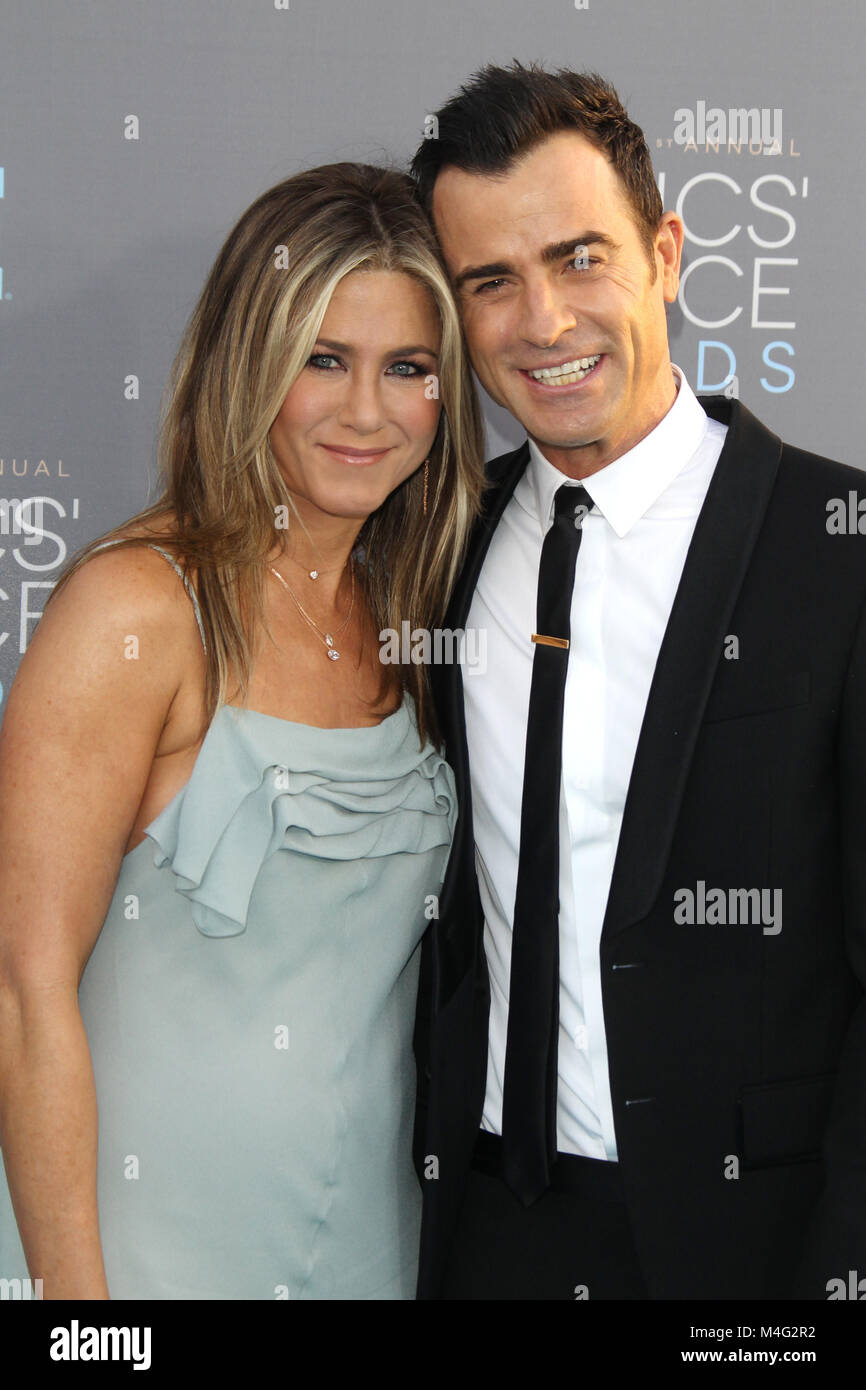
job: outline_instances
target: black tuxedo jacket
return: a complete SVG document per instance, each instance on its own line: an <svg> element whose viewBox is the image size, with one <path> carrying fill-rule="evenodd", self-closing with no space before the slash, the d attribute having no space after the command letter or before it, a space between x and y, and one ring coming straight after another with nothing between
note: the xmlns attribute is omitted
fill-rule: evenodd
<svg viewBox="0 0 866 1390"><path fill-rule="evenodd" d="M784 445L739 402L708 397L703 408L730 428L699 517L656 666L631 776L600 945L603 1003L617 1146L635 1244L651 1299L827 1297L827 1282L866 1268L866 537L828 532L828 501L866 491L862 472ZM489 992L477 882L461 674L457 664L432 667L435 702L459 794L459 818L438 912L424 940L415 1045L419 1071L415 1161L425 1197L418 1298L436 1298L481 1119L486 1074ZM675 922L675 893L710 888L782 890L782 928L774 935L757 926ZM490 487L445 624L463 628L489 540L529 458L527 443L489 465Z"/></svg>

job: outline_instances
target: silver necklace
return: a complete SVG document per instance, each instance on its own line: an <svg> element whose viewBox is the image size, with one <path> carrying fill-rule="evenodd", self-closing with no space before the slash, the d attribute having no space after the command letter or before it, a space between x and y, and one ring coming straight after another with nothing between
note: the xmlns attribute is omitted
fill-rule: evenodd
<svg viewBox="0 0 866 1390"><path fill-rule="evenodd" d="M331 633L323 631L315 622L306 611L283 576L274 567L268 566L271 572L289 593L302 616L307 623L317 634L327 648L327 655L330 660L335 661L339 659L340 653L335 646L335 638ZM348 612L344 621L336 633L336 637L340 637L348 625L353 611L355 596L355 574L353 565L351 572L351 598ZM317 572L313 572L310 577L317 577Z"/></svg>

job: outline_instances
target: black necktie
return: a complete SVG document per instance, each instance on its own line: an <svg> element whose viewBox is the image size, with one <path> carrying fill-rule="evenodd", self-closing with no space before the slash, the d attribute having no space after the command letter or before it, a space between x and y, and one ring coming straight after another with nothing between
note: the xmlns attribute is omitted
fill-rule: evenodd
<svg viewBox="0 0 866 1390"><path fill-rule="evenodd" d="M502 1121L502 1152L505 1181L527 1207L548 1187L557 1149L556 1119L559 1010L559 822L563 704L569 652L571 605L576 561L582 535L581 522L594 503L583 487L563 484L554 497L554 522L545 536L540 559L537 595L537 619L527 728L521 814L519 863L513 925Z"/></svg>

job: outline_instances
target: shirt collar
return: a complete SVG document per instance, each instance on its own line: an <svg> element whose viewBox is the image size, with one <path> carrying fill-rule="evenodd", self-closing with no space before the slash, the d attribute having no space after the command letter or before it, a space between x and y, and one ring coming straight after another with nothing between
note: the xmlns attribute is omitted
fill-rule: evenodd
<svg viewBox="0 0 866 1390"><path fill-rule="evenodd" d="M585 480L574 480L575 485L582 485L618 536L622 538L659 498L696 452L706 432L708 418L680 368L671 364L678 386L676 399L666 414L652 430L631 449ZM564 481L571 481L544 456L534 441L529 439L530 463L515 497L526 510L536 515L544 532L552 517L554 496Z"/></svg>

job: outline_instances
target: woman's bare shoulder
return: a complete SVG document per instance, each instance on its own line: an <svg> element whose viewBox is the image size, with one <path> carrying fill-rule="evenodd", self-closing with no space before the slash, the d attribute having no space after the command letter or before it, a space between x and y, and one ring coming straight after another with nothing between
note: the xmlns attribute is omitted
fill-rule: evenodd
<svg viewBox="0 0 866 1390"><path fill-rule="evenodd" d="M91 553L69 577L46 608L33 637L62 629L68 634L77 629L98 632L125 626L131 631L145 629L152 634L160 634L171 643L188 640L200 645L196 620L191 601L176 570L147 540L147 531L132 527L117 533L117 538L139 540L135 545L108 545ZM171 553L170 544L160 542L167 554Z"/></svg>
<svg viewBox="0 0 866 1390"><path fill-rule="evenodd" d="M195 587L198 570L195 564L186 559L184 552L184 546L180 537L175 514L169 511L160 515L158 519L132 521L115 532L115 539L137 541L139 546L118 546L109 548L129 551L149 547L155 555L162 551L162 565L166 565L165 555L168 555L185 573L187 578Z"/></svg>
<svg viewBox="0 0 866 1390"><path fill-rule="evenodd" d="M158 545L176 557L182 552L176 519L173 512L167 512L156 518L133 519L117 528L112 534L112 541L136 541L142 547ZM120 546L111 544L106 546L107 550L123 551L136 550L138 546Z"/></svg>

